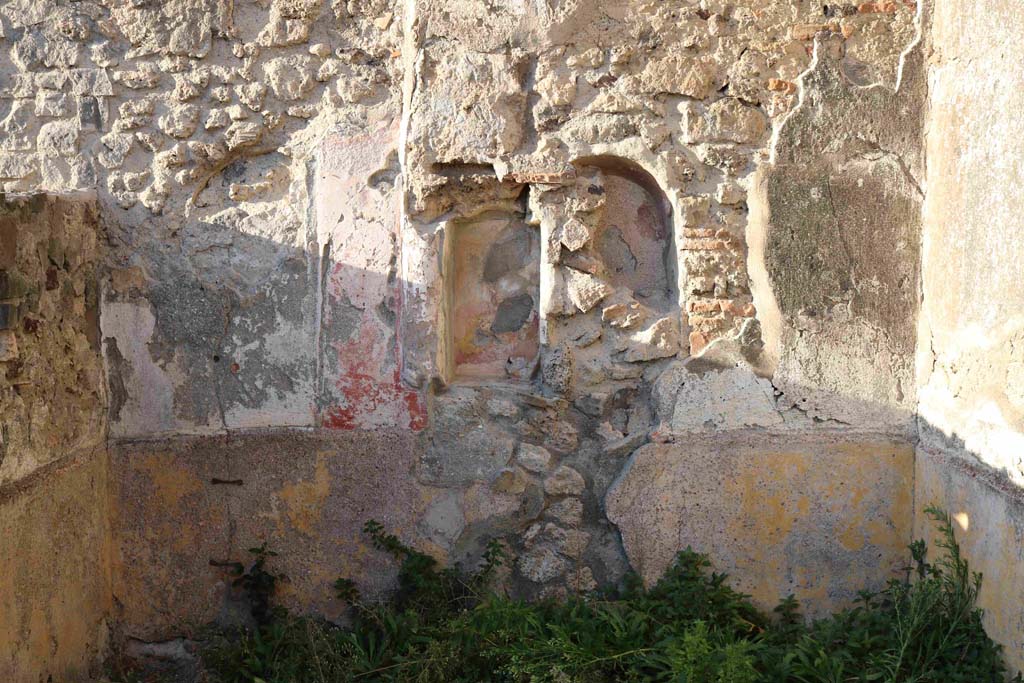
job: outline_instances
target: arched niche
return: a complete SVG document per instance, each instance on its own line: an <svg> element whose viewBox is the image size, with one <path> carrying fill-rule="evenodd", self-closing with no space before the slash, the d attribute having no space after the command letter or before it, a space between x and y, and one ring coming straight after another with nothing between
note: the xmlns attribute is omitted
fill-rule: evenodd
<svg viewBox="0 0 1024 683"><path fill-rule="evenodd" d="M603 265L603 278L616 289L630 289L638 302L657 312L667 313L678 309L677 258L669 201L653 176L634 162L614 156L597 156L578 159L573 164L583 173L587 168L600 170L605 201L597 219L591 245L592 253Z"/></svg>

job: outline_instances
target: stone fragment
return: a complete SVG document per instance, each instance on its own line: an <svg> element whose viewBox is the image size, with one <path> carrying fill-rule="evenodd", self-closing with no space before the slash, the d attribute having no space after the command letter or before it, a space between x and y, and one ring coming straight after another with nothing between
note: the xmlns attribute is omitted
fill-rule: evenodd
<svg viewBox="0 0 1024 683"><path fill-rule="evenodd" d="M575 407L585 414L594 417L599 417L603 415L611 398L611 394L607 392L596 392L578 397L574 402Z"/></svg>
<svg viewBox="0 0 1024 683"><path fill-rule="evenodd" d="M603 332L600 323L590 318L584 318L575 330L571 332L566 336L579 348L586 348L602 338Z"/></svg>
<svg viewBox="0 0 1024 683"><path fill-rule="evenodd" d="M710 204L708 197L704 196L691 196L689 197L684 197L681 202L681 210L683 226L689 228L697 227L707 221Z"/></svg>
<svg viewBox="0 0 1024 683"><path fill-rule="evenodd" d="M181 104L171 107L167 113L158 119L158 124L161 130L170 137L181 139L188 138L195 132L199 122L199 110L197 106L189 104Z"/></svg>
<svg viewBox="0 0 1024 683"><path fill-rule="evenodd" d="M719 204L726 205L736 205L740 204L746 200L746 192L739 184L734 181L727 181L720 184L716 191L716 200Z"/></svg>
<svg viewBox="0 0 1024 683"><path fill-rule="evenodd" d="M784 423L776 404L774 388L770 381L757 376L750 367L743 364L716 368L700 372L691 369L700 367L706 360L675 362L659 376L654 385L652 397L660 434L678 434L709 429L723 430L756 427L776 427Z"/></svg>
<svg viewBox="0 0 1024 683"><path fill-rule="evenodd" d="M697 142L733 142L743 144L751 144L759 142L767 130L767 118L759 109L745 104L736 98L726 97L715 102L709 106L703 116L688 116L688 141L692 143Z"/></svg>
<svg viewBox="0 0 1024 683"><path fill-rule="evenodd" d="M420 529L429 540L445 547L455 542L465 527L465 519L460 502L460 494L453 491L448 491L438 496L430 505L425 512L419 524Z"/></svg>
<svg viewBox="0 0 1024 683"><path fill-rule="evenodd" d="M573 376L573 358L571 352L563 347L554 347L542 356L541 369L541 374L545 384L559 393L566 393L571 388Z"/></svg>
<svg viewBox="0 0 1024 683"><path fill-rule="evenodd" d="M313 88L316 82L314 78L314 66L312 57L304 55L294 55L286 57L277 57L266 62L263 67L265 79L276 97L282 101L289 102L301 99Z"/></svg>
<svg viewBox="0 0 1024 683"><path fill-rule="evenodd" d="M495 417L503 417L512 418L517 417L519 413L519 409L514 402L506 399L493 398L488 400L486 405L488 413Z"/></svg>
<svg viewBox="0 0 1024 683"><path fill-rule="evenodd" d="M598 586L591 569L585 566L581 566L568 573L567 580L569 589L578 593L587 593L595 590Z"/></svg>
<svg viewBox="0 0 1024 683"><path fill-rule="evenodd" d="M554 496L577 496L583 493L586 488L586 482L582 475L576 470L566 465L562 465L555 470L544 482L544 489L547 494Z"/></svg>
<svg viewBox="0 0 1024 683"><path fill-rule="evenodd" d="M315 116L317 112L317 108L316 105L310 104L304 105L296 105L292 106L287 109L287 114L295 118L305 119L309 119Z"/></svg>
<svg viewBox="0 0 1024 683"><path fill-rule="evenodd" d="M272 13L271 20L260 33L257 40L260 45L270 47L281 47L300 44L308 38L310 31L310 22L304 18L288 18Z"/></svg>
<svg viewBox="0 0 1024 683"><path fill-rule="evenodd" d="M490 520L501 519L507 519L518 512L522 503L522 496L502 493L495 491L487 484L475 483L465 493L463 504L463 513L467 526Z"/></svg>
<svg viewBox="0 0 1024 683"><path fill-rule="evenodd" d="M526 443L520 443L518 449L516 460L518 464L528 471L536 473L541 473L545 472L551 467L552 457L548 450L540 446Z"/></svg>
<svg viewBox="0 0 1024 683"><path fill-rule="evenodd" d="M329 45L322 43L314 43L308 48L308 52L313 55L322 59L325 59L331 55L332 51Z"/></svg>
<svg viewBox="0 0 1024 683"><path fill-rule="evenodd" d="M70 157L77 154L80 129L77 121L69 120L62 120L44 124L40 129L37 141L37 146L40 153L47 156Z"/></svg>
<svg viewBox="0 0 1024 683"><path fill-rule="evenodd" d="M544 583L563 575L568 567L567 561L559 555L557 551L549 545L545 544L535 546L519 557L517 567L524 578L535 583Z"/></svg>
<svg viewBox="0 0 1024 683"><path fill-rule="evenodd" d="M235 92L240 102L253 111L257 112L262 111L265 99L268 89L267 85L260 82L248 83L243 85L235 86Z"/></svg>
<svg viewBox="0 0 1024 683"><path fill-rule="evenodd" d="M229 150L233 150L242 147L254 144L259 141L263 133L263 126L255 122L234 122L225 132L225 141Z"/></svg>
<svg viewBox="0 0 1024 683"><path fill-rule="evenodd" d="M529 483L529 477L523 468L516 467L512 467L501 470L491 483L491 487L495 492L500 493L514 495L522 494Z"/></svg>
<svg viewBox="0 0 1024 683"><path fill-rule="evenodd" d="M630 454L646 442L648 437L646 430L628 434L616 439L609 440L605 445L602 451L603 455L610 457L619 457Z"/></svg>
<svg viewBox="0 0 1024 683"><path fill-rule="evenodd" d="M524 140L528 100L524 86L528 63L520 54L502 52L487 54L464 49L448 41L441 41L425 46L420 57L423 65L418 73L424 74L425 82L416 88L413 106L415 124L411 132L413 142L428 149L436 162L486 163L515 151ZM345 99L352 99L351 87L359 83L358 79L339 78L339 94Z"/></svg>
<svg viewBox="0 0 1024 683"><path fill-rule="evenodd" d="M557 521L564 526L572 528L581 524L583 520L583 506L582 502L579 498L569 497L565 497L555 502L546 510L546 514Z"/></svg>
<svg viewBox="0 0 1024 683"><path fill-rule="evenodd" d="M35 103L35 114L37 117L56 118L66 116L69 110L69 99L66 94L59 92L45 90L41 90L36 94Z"/></svg>
<svg viewBox="0 0 1024 683"><path fill-rule="evenodd" d="M643 362L676 355L680 347L680 340L679 321L673 316L660 319L647 328L633 333L626 338L623 360L632 363Z"/></svg>
<svg viewBox="0 0 1024 683"><path fill-rule="evenodd" d="M582 272L573 268L564 268L567 291L570 301L582 312L587 312L613 291L611 286L590 274Z"/></svg>
<svg viewBox="0 0 1024 683"><path fill-rule="evenodd" d="M571 251L577 251L585 246L591 238L591 232L589 226L578 219L572 218L563 225L561 233L561 242L565 247Z"/></svg>
<svg viewBox="0 0 1024 683"><path fill-rule="evenodd" d="M603 308L602 313L602 320L614 328L623 329L628 329L633 328L642 323L646 316L646 311L637 301L630 301L629 302L612 304Z"/></svg>
<svg viewBox="0 0 1024 683"><path fill-rule="evenodd" d="M682 95L700 100L709 97L714 90L715 78L708 66L691 58L676 55L649 62L640 76L643 90L654 93L668 93Z"/></svg>
<svg viewBox="0 0 1024 683"><path fill-rule="evenodd" d="M151 89L156 87L159 83L161 79L161 72L156 65L148 62L139 64L138 69L131 71L123 71L115 72L114 76L114 80L123 86L130 89Z"/></svg>
<svg viewBox="0 0 1024 683"><path fill-rule="evenodd" d="M226 127L231 123L231 118L226 109L222 108L216 108L210 110L204 123L205 130L214 130Z"/></svg>
<svg viewBox="0 0 1024 683"><path fill-rule="evenodd" d="M491 328L492 333L499 334L518 331L529 321L535 308L533 296L525 292L500 301Z"/></svg>
<svg viewBox="0 0 1024 683"><path fill-rule="evenodd" d="M5 329L7 330L0 330L0 362L8 362L17 360L19 353L16 336L13 330Z"/></svg>
<svg viewBox="0 0 1024 683"><path fill-rule="evenodd" d="M0 179L7 180L15 180L29 177L37 171L37 161L33 156L24 154L0 152Z"/></svg>
<svg viewBox="0 0 1024 683"><path fill-rule="evenodd" d="M548 535L552 537L555 541L558 551L564 555L571 558L580 558L585 551L590 540L590 533L577 529L562 529L553 525L549 525Z"/></svg>

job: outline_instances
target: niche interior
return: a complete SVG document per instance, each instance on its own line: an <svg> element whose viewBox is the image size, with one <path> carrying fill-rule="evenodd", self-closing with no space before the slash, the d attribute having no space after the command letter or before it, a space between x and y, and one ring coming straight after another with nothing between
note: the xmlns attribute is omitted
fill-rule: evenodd
<svg viewBox="0 0 1024 683"><path fill-rule="evenodd" d="M528 224L521 212L491 211L474 218L449 224L446 258L449 343L449 375L455 380L478 380L526 381L533 371L539 351L539 276L540 242L538 230Z"/></svg>

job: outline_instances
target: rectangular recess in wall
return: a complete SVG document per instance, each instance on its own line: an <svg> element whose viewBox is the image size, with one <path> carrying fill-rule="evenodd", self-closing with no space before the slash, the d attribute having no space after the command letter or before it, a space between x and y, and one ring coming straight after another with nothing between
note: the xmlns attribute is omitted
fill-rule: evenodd
<svg viewBox="0 0 1024 683"><path fill-rule="evenodd" d="M450 376L455 380L527 381L533 371L539 351L539 276L540 242L538 230L527 224L522 214L506 211L491 211L474 218L448 224L445 277L446 282Z"/></svg>

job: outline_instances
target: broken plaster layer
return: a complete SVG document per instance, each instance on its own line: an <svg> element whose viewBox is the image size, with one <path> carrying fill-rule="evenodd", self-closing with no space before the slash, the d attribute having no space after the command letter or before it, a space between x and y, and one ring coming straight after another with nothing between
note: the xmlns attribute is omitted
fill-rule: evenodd
<svg viewBox="0 0 1024 683"><path fill-rule="evenodd" d="M922 160L922 114L926 97L921 42L905 54L896 91L884 85L859 86L849 80L842 58L847 47L839 39L818 38L814 62L801 79L801 101L774 135L771 163L758 169L755 196L757 202L751 240L756 301L765 321L766 361L774 365L773 382L787 402L812 418L865 428L883 426L897 434L911 432L914 397L915 312L919 304L919 261Z"/></svg>
<svg viewBox="0 0 1024 683"><path fill-rule="evenodd" d="M670 197L675 215L683 215L685 196L713 196L711 220L722 220L735 238L742 232L741 185L760 141L740 129L742 120L777 120L793 102L789 84L807 64L807 26L839 30L850 39L850 64L864 74L883 74L912 28L910 12L849 14L828 22L803 5L790 10L761 0L700 12L685 4L583 3L557 9L507 5L481 16L479 7L432 3L265 3L182 0L157 7L63 6L49 2L11 5L2 11L17 40L4 67L13 75L4 127L6 189L96 187L111 230L111 265L140 274L137 291L109 299L149 308L155 320L152 343L142 343L122 326L113 340L120 347L154 351L151 364L161 368L162 408L151 419L129 411L117 434L207 433L239 428L317 424L339 403L330 393L345 373L324 377L322 254L314 200L317 151L331 131L350 137L386 121L403 120L399 146L405 209L415 211L422 189L438 185L438 163L491 165L497 174L556 170L581 157L610 153L645 166ZM432 330L437 295L426 266L437 232L407 213L399 257L408 337L399 376L416 388L425 387L444 365ZM725 258L698 259L700 287L727 287L728 312L699 321L702 336L729 335L746 319L731 312L747 309L741 249ZM685 147L672 133L681 122L683 98L703 98L694 114L709 122L701 140ZM125 373L130 396L148 392L143 373ZM686 259L679 256L679 291L686 291ZM715 90L728 81L732 90L723 98ZM684 319L678 329L685 343L690 333Z"/></svg>

